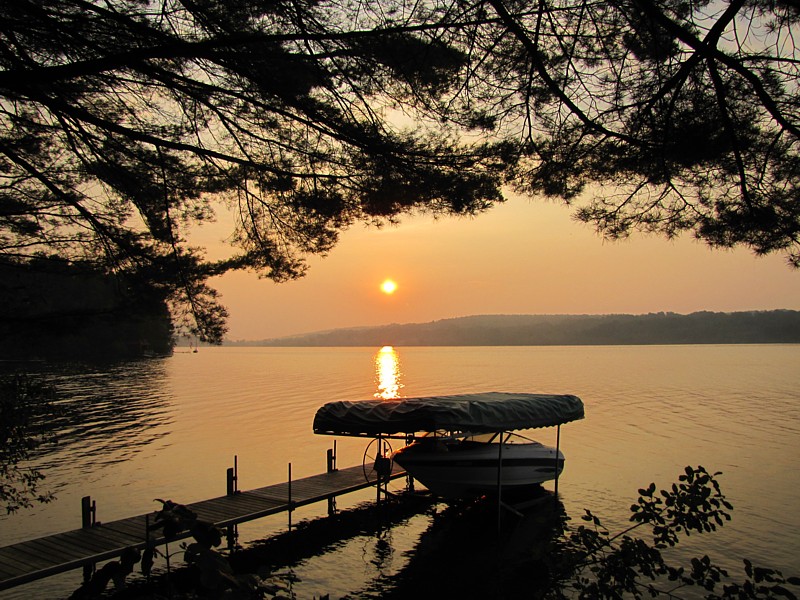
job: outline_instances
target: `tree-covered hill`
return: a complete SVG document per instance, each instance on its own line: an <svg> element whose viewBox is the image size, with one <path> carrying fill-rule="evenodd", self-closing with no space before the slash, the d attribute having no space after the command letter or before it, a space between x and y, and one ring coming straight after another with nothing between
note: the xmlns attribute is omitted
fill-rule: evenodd
<svg viewBox="0 0 800 600"><path fill-rule="evenodd" d="M230 345L239 344L274 346L372 346L379 345L412 346L505 345L615 345L638 344L721 344L744 343L800 343L800 311L785 310L723 313L706 311L684 314L659 312L641 315L616 314L606 315L500 315L474 316L440 320L426 323L396 324L374 327L340 329L252 342L226 342Z"/></svg>

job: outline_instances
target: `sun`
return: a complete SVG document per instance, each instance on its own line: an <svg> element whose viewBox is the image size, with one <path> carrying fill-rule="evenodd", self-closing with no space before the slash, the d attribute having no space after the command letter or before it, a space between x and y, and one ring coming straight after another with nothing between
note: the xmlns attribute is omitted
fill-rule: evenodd
<svg viewBox="0 0 800 600"><path fill-rule="evenodd" d="M382 292L388 295L392 294L396 291L398 286L392 279L387 279L381 284L380 288Z"/></svg>

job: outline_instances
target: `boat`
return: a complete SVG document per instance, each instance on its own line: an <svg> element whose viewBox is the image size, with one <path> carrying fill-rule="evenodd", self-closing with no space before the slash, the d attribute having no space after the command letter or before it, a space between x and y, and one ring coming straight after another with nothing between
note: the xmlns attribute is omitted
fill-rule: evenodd
<svg viewBox="0 0 800 600"><path fill-rule="evenodd" d="M521 435L507 432L489 434L455 437L429 436L418 439L393 453L392 459L416 480L423 484L431 492L444 498L465 498L496 494L499 485L504 495L526 493L540 487L541 483L556 479L564 469L564 454L559 450L545 445Z"/></svg>
<svg viewBox="0 0 800 600"><path fill-rule="evenodd" d="M335 401L326 403L316 412L313 429L316 434L374 437L379 441L378 447L385 448L387 439L402 439L405 445L387 456L383 451L373 458L376 470L387 474L387 462L395 462L434 494L447 498L465 498L509 491L523 491L540 486L544 481L557 480L564 467L564 456L557 445L553 449L512 431L557 426L559 442L561 424L584 418L583 402L575 395L496 392L477 393L385 400Z"/></svg>

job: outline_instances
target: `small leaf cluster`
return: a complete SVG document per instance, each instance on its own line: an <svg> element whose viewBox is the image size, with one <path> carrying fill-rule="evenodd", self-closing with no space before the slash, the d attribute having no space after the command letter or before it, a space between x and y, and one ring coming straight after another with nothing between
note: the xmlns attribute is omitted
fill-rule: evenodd
<svg viewBox="0 0 800 600"><path fill-rule="evenodd" d="M723 591L721 595L714 594L707 596L708 600L739 600L762 599L781 598L796 599L797 595L788 589L786 585L800 586L800 577L784 577L780 571L773 569L754 566L751 561L744 559L744 570L746 577L745 581L741 583L734 583L723 586Z"/></svg>
<svg viewBox="0 0 800 600"><path fill-rule="evenodd" d="M703 467L694 468L686 466L684 473L680 475L678 483L673 483L670 490L662 490L656 495L656 486L653 482L645 489L638 489L640 495L636 504L631 506L631 521L652 526L655 546L659 548L676 545L679 540L678 535L683 532L688 536L693 532L699 533L715 531L718 526L731 519L729 511L734 508L725 498L715 477L721 473L708 474Z"/></svg>

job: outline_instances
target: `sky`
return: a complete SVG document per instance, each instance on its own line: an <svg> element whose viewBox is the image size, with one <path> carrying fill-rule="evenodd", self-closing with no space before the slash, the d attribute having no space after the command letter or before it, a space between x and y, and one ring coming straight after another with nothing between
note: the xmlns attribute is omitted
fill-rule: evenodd
<svg viewBox="0 0 800 600"><path fill-rule="evenodd" d="M399 225L380 228L357 224L344 233L327 257L311 257L306 277L280 284L247 272L230 273L211 281L230 314L228 340L257 340L330 329L398 323L417 323L462 316L492 314L640 314L665 311L685 314L703 310L727 312L747 310L800 309L800 271L790 267L782 254L757 257L745 248L730 250L711 249L687 235L672 241L656 235L634 234L624 241L605 241L591 226L575 221L569 208L557 203L514 197L477 217L404 217ZM209 247L209 256L223 253L224 230L221 224L196 232L192 239ZM381 292L381 284L388 278L398 284L393 294Z"/></svg>

